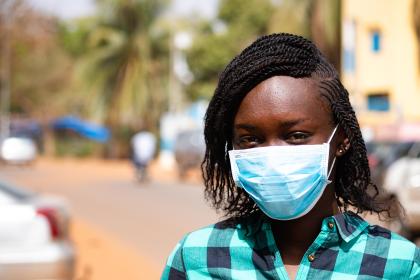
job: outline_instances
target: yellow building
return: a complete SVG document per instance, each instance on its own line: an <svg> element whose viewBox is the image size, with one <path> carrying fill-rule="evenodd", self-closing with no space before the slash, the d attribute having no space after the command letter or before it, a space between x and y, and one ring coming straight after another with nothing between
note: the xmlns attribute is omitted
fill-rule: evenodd
<svg viewBox="0 0 420 280"><path fill-rule="evenodd" d="M414 26L413 11L413 0L342 0L342 36L343 40L342 73L342 81L350 93L351 99L362 127L372 132L378 138L390 138L394 137L411 138L407 134L418 134L420 140L420 68L417 39Z"/></svg>

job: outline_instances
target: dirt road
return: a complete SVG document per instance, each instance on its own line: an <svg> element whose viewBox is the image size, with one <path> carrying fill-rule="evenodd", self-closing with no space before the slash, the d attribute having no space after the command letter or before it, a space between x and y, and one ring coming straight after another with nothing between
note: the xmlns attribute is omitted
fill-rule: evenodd
<svg viewBox="0 0 420 280"><path fill-rule="evenodd" d="M140 186L134 179L132 168L128 162L120 161L81 160L68 159L63 160L41 159L33 166L21 168L10 166L0 166L0 179L43 193L57 194L68 200L74 218L72 230L72 236L79 253L76 280L158 279L167 256L178 240L187 232L217 221L217 216L204 202L202 189L196 177L183 184L176 180L174 174L161 169L156 164L151 171L152 179L150 183Z"/></svg>
<svg viewBox="0 0 420 280"><path fill-rule="evenodd" d="M123 279L127 280L150 279L158 279L162 268L157 266L147 258L139 254L128 246L116 238L80 219L75 219L72 224L71 233L73 241L77 248L77 252L78 256L76 266L76 275L75 280L114 280Z"/></svg>

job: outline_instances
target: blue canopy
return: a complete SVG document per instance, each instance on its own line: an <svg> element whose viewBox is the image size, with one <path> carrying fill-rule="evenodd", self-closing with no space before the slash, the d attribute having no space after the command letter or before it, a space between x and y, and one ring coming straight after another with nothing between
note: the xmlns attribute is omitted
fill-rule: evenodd
<svg viewBox="0 0 420 280"><path fill-rule="evenodd" d="M110 132L106 127L84 121L79 118L72 116L67 116L65 117L59 118L52 122L52 126L54 130L68 129L73 131L84 137L95 141L102 142L107 142L110 136Z"/></svg>

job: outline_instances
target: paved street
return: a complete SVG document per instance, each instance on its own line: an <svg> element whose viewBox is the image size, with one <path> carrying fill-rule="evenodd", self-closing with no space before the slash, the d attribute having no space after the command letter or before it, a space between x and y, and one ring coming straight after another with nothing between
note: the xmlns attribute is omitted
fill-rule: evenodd
<svg viewBox="0 0 420 280"><path fill-rule="evenodd" d="M150 183L145 185L139 185L134 179L131 167L128 162L121 161L77 160L53 160L41 159L35 165L27 167L0 166L0 180L4 180L23 187L44 193L57 194L63 196L68 200L74 217L101 231L108 239L112 238L116 242L125 246L160 269L163 265L168 254L179 239L187 232L217 221L217 216L204 201L202 188L198 179L193 179L186 183L177 182L174 175L159 168L155 165L152 170L152 179Z"/></svg>

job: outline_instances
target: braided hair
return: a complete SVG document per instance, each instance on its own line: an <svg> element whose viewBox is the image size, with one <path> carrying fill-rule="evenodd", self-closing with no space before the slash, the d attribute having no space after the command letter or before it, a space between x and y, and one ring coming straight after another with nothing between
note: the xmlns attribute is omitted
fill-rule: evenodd
<svg viewBox="0 0 420 280"><path fill-rule="evenodd" d="M372 183L370 173L365 145L357 119L349 100L349 94L340 81L337 71L323 56L313 43L302 37L290 34L282 33L264 36L258 39L245 49L229 63L220 76L218 85L206 113L204 134L206 145L206 153L201 166L205 187L205 196L217 210L221 210L230 218L243 218L260 211L254 202L243 189L236 187L231 174L228 152L232 147L233 121L242 100L249 91L261 82L273 76L280 75L298 78L311 78L318 82L321 96L326 99L331 108L333 119L344 131L350 142L350 149L337 161L335 190L338 205L345 210L350 206L356 207L358 213L366 211L378 213L386 212L390 217L390 207L391 203L378 200L378 187Z"/></svg>

